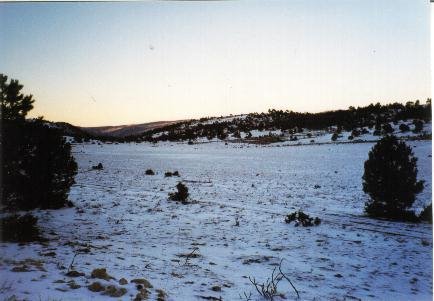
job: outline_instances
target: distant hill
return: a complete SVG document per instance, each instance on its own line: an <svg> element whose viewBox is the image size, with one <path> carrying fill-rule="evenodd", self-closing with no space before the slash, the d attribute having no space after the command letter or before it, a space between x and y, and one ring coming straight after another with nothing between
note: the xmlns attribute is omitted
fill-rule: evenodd
<svg viewBox="0 0 434 301"><path fill-rule="evenodd" d="M185 120L152 122L139 124L114 126L88 127L79 127L63 122L47 122L50 126L58 128L67 136L72 136L78 141L83 141L95 140L117 142L132 142L187 141L191 143L209 142L214 140L233 141L239 141L253 143L272 143L286 141L296 142L300 139L306 139L310 142L318 142L318 134L329 141L349 140L366 140L370 136L380 137L392 133L402 136L408 136L413 139L417 136L421 139L431 139L431 98L423 104L418 101L404 103L394 103L383 105L379 103L361 107L350 107L346 110L339 110L316 113L304 113L271 109L263 113L255 113Z"/></svg>
<svg viewBox="0 0 434 301"><path fill-rule="evenodd" d="M146 123L129 125L110 126L92 127L80 127L80 129L94 136L98 136L115 137L120 138L128 136L135 136L143 133L149 131L154 130L181 122L183 122L186 120L181 120L177 121L162 121Z"/></svg>
<svg viewBox="0 0 434 301"><path fill-rule="evenodd" d="M57 128L61 130L65 136L79 137L84 138L89 137L87 138L92 138L93 135L91 135L86 131L85 131L79 127L73 125L65 122L50 122L46 122L51 125L53 127Z"/></svg>
<svg viewBox="0 0 434 301"><path fill-rule="evenodd" d="M126 136L125 141L146 141L150 142L169 141L178 141L203 142L215 139L227 141L234 140L255 140L257 136L266 137L267 142L275 142L285 140L297 140L299 134L310 131L325 131L338 137L342 131L351 133L349 140L368 134L380 136L397 132L405 133L411 131L418 135L430 135L430 125L428 134L426 125L431 123L431 99L428 99L425 104L421 104L418 100L414 102L400 103L394 103L383 105L379 103L373 104L363 107L350 107L346 110L339 110L316 113L304 113L271 109L265 113L253 113L233 116L219 117L210 117L179 122L154 129L150 129L137 136ZM407 129L409 125L407 121L411 121L411 127ZM401 125L400 129L393 127Z"/></svg>

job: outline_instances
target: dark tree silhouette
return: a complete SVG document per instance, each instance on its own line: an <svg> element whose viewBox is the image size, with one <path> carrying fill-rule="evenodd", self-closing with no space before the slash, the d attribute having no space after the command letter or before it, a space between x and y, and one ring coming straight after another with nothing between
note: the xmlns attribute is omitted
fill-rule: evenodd
<svg viewBox="0 0 434 301"><path fill-rule="evenodd" d="M407 146L404 142L399 142L395 136L391 135L383 138L375 145L369 153L369 158L364 164L363 187L364 192L370 195L371 200L365 204L365 210L368 215L372 217L393 219L396 220L415 220L415 216L413 212L409 210L414 203L416 194L423 190L423 181L417 181L417 159L413 155L411 148Z"/></svg>
<svg viewBox="0 0 434 301"><path fill-rule="evenodd" d="M414 132L416 133L420 133L423 129L423 121L419 120L414 120L413 123L415 127Z"/></svg>
<svg viewBox="0 0 434 301"><path fill-rule="evenodd" d="M42 118L31 120L25 120L25 116L32 107L33 100L31 95L26 97L20 92L23 86L13 79L7 84L7 77L1 74L0 78L2 119L2 153L3 157L1 195L3 205L10 209L27 210L37 208L59 208L71 203L67 199L69 190L74 181L77 168L76 163L71 155L71 145L67 143L59 130L46 126Z"/></svg>
<svg viewBox="0 0 434 301"><path fill-rule="evenodd" d="M13 120L14 121L18 120L23 121L28 112L33 108L33 104L34 100L32 95L24 95L20 92L23 86L19 84L18 80L12 80L8 83L7 81L8 77L0 73L0 94L2 121L9 120L7 121Z"/></svg>
<svg viewBox="0 0 434 301"><path fill-rule="evenodd" d="M394 132L394 130L392 126L388 123L386 123L382 125L382 129L384 134L390 134Z"/></svg>
<svg viewBox="0 0 434 301"><path fill-rule="evenodd" d="M408 125L403 123L404 124L400 124L399 129L401 132L408 132L410 129Z"/></svg>

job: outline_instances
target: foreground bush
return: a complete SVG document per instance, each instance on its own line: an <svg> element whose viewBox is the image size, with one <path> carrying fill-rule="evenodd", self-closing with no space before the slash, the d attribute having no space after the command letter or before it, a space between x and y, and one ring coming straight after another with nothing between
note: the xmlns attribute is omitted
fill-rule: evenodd
<svg viewBox="0 0 434 301"><path fill-rule="evenodd" d="M23 87L15 80L11 80L8 84L6 76L0 74L0 98L2 114L2 153L3 159L1 192L3 205L12 210L28 210L36 208L53 209L63 207L68 204L68 195L70 187L74 184L74 177L77 171L77 165L71 154L71 146L57 129L47 126L41 118L34 120L26 120L25 116L32 107L33 100L31 95L25 96L20 92Z"/></svg>
<svg viewBox="0 0 434 301"><path fill-rule="evenodd" d="M1 240L9 242L26 242L39 241L41 240L40 233L37 223L38 219L30 214L19 216L21 215L14 215L3 218L0 220L1 226Z"/></svg>
<svg viewBox="0 0 434 301"><path fill-rule="evenodd" d="M369 153L369 159L364 163L363 189L371 198L365 205L365 210L368 215L372 217L406 221L415 221L419 218L410 209L414 202L416 194L423 190L423 181L417 181L417 159L413 155L411 148L407 146L404 142L399 142L395 136L386 136L377 143Z"/></svg>
<svg viewBox="0 0 434 301"><path fill-rule="evenodd" d="M71 154L71 147L57 130L48 127L40 120L22 123L8 122L3 123L3 157L4 161L3 168L2 203L10 209L17 210L28 210L36 208L49 209L55 209L63 207L68 203L68 195L70 187L74 184L74 177L77 171L77 166Z"/></svg>

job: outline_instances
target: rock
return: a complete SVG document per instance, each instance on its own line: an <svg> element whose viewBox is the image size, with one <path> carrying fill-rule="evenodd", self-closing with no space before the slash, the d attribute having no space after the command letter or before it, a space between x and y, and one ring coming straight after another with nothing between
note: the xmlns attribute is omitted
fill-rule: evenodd
<svg viewBox="0 0 434 301"><path fill-rule="evenodd" d="M85 276L85 274L74 270L72 270L68 272L67 271L66 276L71 277L76 277Z"/></svg>
<svg viewBox="0 0 434 301"><path fill-rule="evenodd" d="M24 264L20 266L16 266L11 269L12 272L29 272L31 271L27 265Z"/></svg>
<svg viewBox="0 0 434 301"><path fill-rule="evenodd" d="M119 288L113 285L108 285L105 290L104 295L107 295L111 297L120 297L126 294L127 290L126 288Z"/></svg>
<svg viewBox="0 0 434 301"><path fill-rule="evenodd" d="M153 288L152 284L147 280L142 278L137 278L139 279L134 279L129 282L143 285L144 288Z"/></svg>
<svg viewBox="0 0 434 301"><path fill-rule="evenodd" d="M120 286L121 285L125 285L129 283L128 282L125 278L121 278L119 281Z"/></svg>
<svg viewBox="0 0 434 301"><path fill-rule="evenodd" d="M88 289L93 292L100 292L105 290L105 288L101 283L97 282L94 282L88 286Z"/></svg>
<svg viewBox="0 0 434 301"><path fill-rule="evenodd" d="M157 295L157 301L165 301L167 296L167 294L161 289L156 289Z"/></svg>
<svg viewBox="0 0 434 301"><path fill-rule="evenodd" d="M221 291L221 287L217 285L215 287L214 285L211 289L212 291L219 292Z"/></svg>
<svg viewBox="0 0 434 301"><path fill-rule="evenodd" d="M148 299L149 293L146 289L142 289L139 293L138 292L134 300L132 301L137 301L146 300Z"/></svg>
<svg viewBox="0 0 434 301"><path fill-rule="evenodd" d="M100 268L98 269L94 269L91 274L91 277L94 278L102 279L107 280L114 279L114 277L113 277L108 274L107 273L105 268Z"/></svg>
<svg viewBox="0 0 434 301"><path fill-rule="evenodd" d="M426 240L423 240L422 238L421 243L423 246L429 246L430 244L430 242Z"/></svg>

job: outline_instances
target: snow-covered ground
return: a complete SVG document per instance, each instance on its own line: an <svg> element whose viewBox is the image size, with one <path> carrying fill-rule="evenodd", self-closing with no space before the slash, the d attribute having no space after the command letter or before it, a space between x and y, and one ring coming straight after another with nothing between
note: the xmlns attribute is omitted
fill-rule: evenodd
<svg viewBox="0 0 434 301"><path fill-rule="evenodd" d="M138 291L134 284L120 285L118 279L144 278L152 283L149 300L157 300L157 289L163 289L171 300L238 300L251 294L251 300L260 300L248 277L264 282L283 258L282 270L291 280L300 293L300 300L432 300L432 226L425 224L415 224L373 220L363 216L363 206L367 198L362 191L361 182L364 162L373 143L308 145L293 147L268 147L246 144L220 142L192 145L172 143L144 144L77 144L72 148L80 169L70 195L77 208L36 212L46 235L51 240L46 244L21 245L0 243L1 263L0 299L15 296L20 300L105 300L110 297L89 290L86 286L97 280L105 285L110 283L128 290L121 300L133 300ZM425 180L425 189L418 196L415 206L417 211L432 200L431 140L409 142L418 158L419 178ZM284 215L299 209L322 219L320 226L307 228L284 223ZM167 200L168 193L173 191L179 180L188 186L193 204L183 205ZM94 268L105 268L114 279L108 281L90 278ZM288 301L296 299L296 294L284 279L278 286ZM86 275L74 278L64 276L73 261L73 269ZM164 177L164 172L178 170L181 177ZM24 266L29 272L13 272L12 268ZM91 170L91 166L101 162L104 170ZM146 169L153 169L157 175L145 175ZM73 285L67 284L72 278L80 287Z"/></svg>

